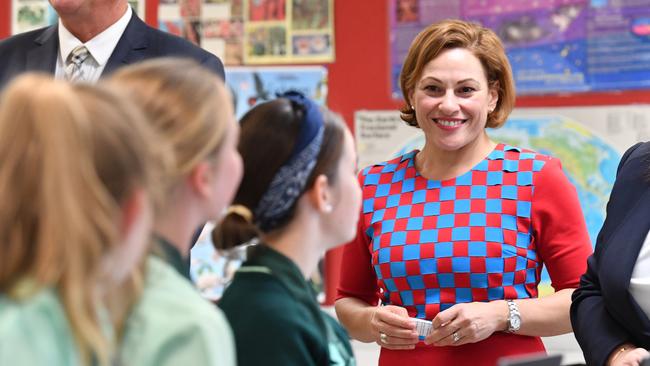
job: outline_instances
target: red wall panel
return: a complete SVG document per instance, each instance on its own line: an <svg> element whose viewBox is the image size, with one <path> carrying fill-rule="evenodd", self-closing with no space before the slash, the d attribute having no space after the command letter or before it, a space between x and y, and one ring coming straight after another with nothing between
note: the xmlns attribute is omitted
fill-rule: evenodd
<svg viewBox="0 0 650 366"><path fill-rule="evenodd" d="M0 0L0 40L5 38L9 36L11 32L11 0Z"/></svg>

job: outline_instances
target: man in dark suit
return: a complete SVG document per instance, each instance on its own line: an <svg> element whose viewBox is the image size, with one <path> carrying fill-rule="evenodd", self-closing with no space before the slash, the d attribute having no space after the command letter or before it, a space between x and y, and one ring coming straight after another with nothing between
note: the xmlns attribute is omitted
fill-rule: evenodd
<svg viewBox="0 0 650 366"><path fill-rule="evenodd" d="M29 71L40 71L54 74L58 78L69 78L76 80L81 73L83 81L95 82L100 76L110 75L117 68L146 59L166 56L187 57L195 60L224 79L224 70L222 62L214 55L180 38L163 32L148 26L133 13L126 0L49 0L60 17L59 24L25 33L19 34L0 42L0 90L17 74ZM83 54L81 64L72 64L79 48ZM73 77L69 74L77 67L77 75Z"/></svg>
<svg viewBox="0 0 650 366"><path fill-rule="evenodd" d="M650 142L635 145L624 154L620 162L615 183L607 207L607 217L598 236L594 254L588 260L588 269L581 279L580 287L574 291L571 309L571 319L575 335L583 351L588 365L639 365L642 359L649 356L650 342L650 304L647 300L650 294L650 285L647 280L650 264L647 254L650 250Z"/></svg>

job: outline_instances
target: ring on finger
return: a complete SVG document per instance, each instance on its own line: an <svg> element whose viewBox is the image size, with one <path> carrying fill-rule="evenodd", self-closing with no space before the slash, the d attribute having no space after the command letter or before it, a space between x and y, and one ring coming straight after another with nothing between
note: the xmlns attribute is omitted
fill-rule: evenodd
<svg viewBox="0 0 650 366"><path fill-rule="evenodd" d="M388 337L385 333L381 332L380 333L380 341L383 343L388 344Z"/></svg>
<svg viewBox="0 0 650 366"><path fill-rule="evenodd" d="M458 332L457 330L456 332L452 333L452 339L454 343L458 342L461 338L461 337Z"/></svg>

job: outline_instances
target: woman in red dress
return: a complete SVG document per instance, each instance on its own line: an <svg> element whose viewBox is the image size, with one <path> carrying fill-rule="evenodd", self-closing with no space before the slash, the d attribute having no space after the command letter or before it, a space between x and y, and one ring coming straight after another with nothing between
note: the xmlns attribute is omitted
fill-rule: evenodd
<svg viewBox="0 0 650 366"><path fill-rule="evenodd" d="M416 37L405 60L400 81L405 103L400 116L410 125L422 129L426 143L422 149L364 169L359 175L363 193L363 205L356 239L345 248L336 311L352 337L365 342L376 342L382 346L379 365L495 365L501 356L545 351L540 337L571 332L569 308L573 291L586 267L586 260L592 250L575 189L564 174L558 159L520 148L491 141L485 130L502 126L514 105L514 88L511 69L501 42L492 30L456 19L430 25ZM543 264L547 266L555 292L539 299L537 289ZM432 330L418 338L413 318L432 321Z"/></svg>

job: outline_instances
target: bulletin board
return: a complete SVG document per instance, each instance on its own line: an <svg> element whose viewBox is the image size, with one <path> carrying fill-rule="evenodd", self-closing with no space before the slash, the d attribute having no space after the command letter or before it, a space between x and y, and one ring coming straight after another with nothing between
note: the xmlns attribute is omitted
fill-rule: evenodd
<svg viewBox="0 0 650 366"><path fill-rule="evenodd" d="M227 66L286 64L317 64L333 62L335 58L334 27L334 0L128 0L139 17L162 30L187 39L220 57ZM0 20L0 39L10 35L24 32L55 24L58 17L47 0L0 0L0 10L7 10L0 13L10 15Z"/></svg>
<svg viewBox="0 0 650 366"><path fill-rule="evenodd" d="M160 29L185 38L220 57L227 66L285 64L308 64L333 62L334 58L333 0L160 0L158 10L158 24Z"/></svg>

